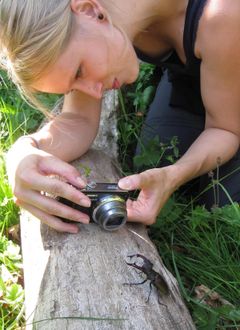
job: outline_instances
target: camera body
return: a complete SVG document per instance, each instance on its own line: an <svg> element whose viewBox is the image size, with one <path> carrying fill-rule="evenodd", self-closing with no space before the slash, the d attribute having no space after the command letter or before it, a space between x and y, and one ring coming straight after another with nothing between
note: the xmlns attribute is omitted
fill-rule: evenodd
<svg viewBox="0 0 240 330"><path fill-rule="evenodd" d="M103 183L89 182L85 188L80 190L91 200L91 204L90 208L81 206L61 197L57 199L64 204L87 214L90 216L91 221L96 223L105 230L110 231L117 230L125 224L127 220L126 201L129 196L129 192L125 190L119 188L117 183Z"/></svg>

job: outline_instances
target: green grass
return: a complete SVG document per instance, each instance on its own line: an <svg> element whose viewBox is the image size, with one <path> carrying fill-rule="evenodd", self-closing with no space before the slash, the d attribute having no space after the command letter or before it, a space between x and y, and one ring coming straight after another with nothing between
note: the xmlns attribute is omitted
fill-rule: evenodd
<svg viewBox="0 0 240 330"><path fill-rule="evenodd" d="M204 330L223 329L240 329L240 214L239 205L233 203L223 208L214 208L210 213L202 207L186 202L174 194L162 211L156 224L150 228L150 235L156 245L163 260L167 267L177 279L183 296L198 329ZM11 239L8 230L19 222L18 209L13 202L13 197L7 180L4 159L5 152L20 135L31 133L37 128L43 117L40 113L27 105L20 97L14 86L4 77L6 83L2 83L0 90L0 135L1 139L0 152L0 263L1 270L0 285L0 330L18 329L25 324L23 303L24 295L22 280L22 265L19 244ZM166 158L173 163L178 157L177 140L174 136L169 145L163 145L155 138L146 148L142 148L142 155L133 160L133 156L147 109L153 97L156 87L153 65L142 64L139 79L130 87L123 89L119 95L120 105L120 111L118 123L120 132L119 147L119 152L124 175L133 173L133 165L142 166L155 166L161 158ZM201 284L211 290L202 298L196 296L195 291ZM45 104L54 104L58 96L45 96ZM214 302L209 298L214 291L219 299ZM215 179L216 197L217 202L217 189L222 183Z"/></svg>
<svg viewBox="0 0 240 330"><path fill-rule="evenodd" d="M216 206L218 202L218 190L223 189L229 198L229 206L221 208L216 207L210 212L203 207L198 206L191 201L182 200L176 192L161 212L155 225L151 226L149 234L155 243L164 262L177 279L183 296L190 310L197 329L205 330L222 329L240 329L240 209L238 204L232 202L230 197L220 181L213 178L212 182L215 192ZM135 164L141 168L155 166L160 160L165 158L171 163L178 159L177 138L173 137L169 145L162 145L156 137L147 146L142 148L140 156L132 158L133 153L139 140L140 128L145 116L148 106L152 98L151 94L145 103L140 100L142 96L147 94L146 89L154 84L153 80L154 76L152 66L143 63L142 76L129 90L124 90L120 95L121 115L119 120L120 138L120 149L123 153L123 167L126 173L132 172ZM204 297L196 296L196 290L202 285L209 289ZM212 300L212 296L219 299ZM135 105L131 107L130 101Z"/></svg>
<svg viewBox="0 0 240 330"><path fill-rule="evenodd" d="M14 242L11 238L10 232L12 227L19 223L19 210L14 203L12 193L7 178L4 158L6 152L14 141L20 136L24 134L28 134L36 130L43 118L42 114L31 107L23 101L15 87L7 78L5 72L0 72L1 79L0 92L0 187L0 329L5 330L19 329L25 324L23 303L24 299L23 280L23 273L21 260L20 247L18 241ZM54 104L58 96L49 96L47 95L43 97L45 104Z"/></svg>
<svg viewBox="0 0 240 330"><path fill-rule="evenodd" d="M240 216L240 210L237 204L214 209L210 212L203 207L197 206L193 208L186 208L185 204L177 203L175 199L171 199L162 211L157 223L151 227L151 236L155 243L166 265L178 279L181 285L183 293L199 329L223 329L231 325L232 329L237 329L236 324L240 325ZM212 291L217 292L221 297L215 303L214 308L203 304L203 301L197 299L195 290L199 285L204 285ZM233 306L221 304L221 299L228 301Z"/></svg>

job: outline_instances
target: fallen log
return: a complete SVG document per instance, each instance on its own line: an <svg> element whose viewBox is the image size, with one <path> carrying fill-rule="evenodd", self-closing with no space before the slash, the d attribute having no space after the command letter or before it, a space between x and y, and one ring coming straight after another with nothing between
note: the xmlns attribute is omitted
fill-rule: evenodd
<svg viewBox="0 0 240 330"><path fill-rule="evenodd" d="M148 237L146 227L140 224L127 224L115 232L109 232L102 229L96 224L80 225L80 232L76 234L58 233L40 222L24 210L21 215L21 233L24 270L26 317L26 329L63 330L83 330L128 329L145 330L196 329L180 294L177 282L163 264L155 247ZM84 175L87 171L88 179L98 182L117 182L120 176L115 154L112 158L101 150L92 149L80 159L72 163ZM153 269L161 275L166 282L169 292L160 296L154 286L147 303L149 292L149 281L140 285L126 285L126 283L142 282L144 277L127 264L128 255L141 254L153 263Z"/></svg>

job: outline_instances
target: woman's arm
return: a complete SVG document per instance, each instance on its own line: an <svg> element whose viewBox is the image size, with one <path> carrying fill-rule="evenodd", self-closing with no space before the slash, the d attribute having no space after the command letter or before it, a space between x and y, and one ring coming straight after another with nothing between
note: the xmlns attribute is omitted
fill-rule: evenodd
<svg viewBox="0 0 240 330"><path fill-rule="evenodd" d="M86 152L96 136L98 129L101 111L101 100L98 100L80 92L75 91L65 96L63 106L62 113L44 126L41 130L33 134L34 138L38 141L40 149L52 154L67 162L71 161L79 157Z"/></svg>
<svg viewBox="0 0 240 330"><path fill-rule="evenodd" d="M206 123L204 131L181 158L173 165L162 168L149 170L139 174L120 180L119 184L121 188L130 189L139 189L141 190L137 201L128 201L128 211L129 219L133 221L141 221L146 224L150 224L154 222L162 207L169 197L178 187L192 179L205 173L228 161L232 158L239 148L240 136L240 96L239 92L240 80L240 46L239 42L240 32L240 26L239 19L233 19L231 15L226 16L222 10L215 19L214 23L208 20L210 13L206 17L205 21L201 21L198 33L198 39L196 47L196 51L202 60L201 69L201 92L206 111Z"/></svg>
<svg viewBox="0 0 240 330"><path fill-rule="evenodd" d="M90 200L82 193L74 187L83 188L85 184L79 175L79 172L67 162L79 157L88 149L96 135L98 128L101 104L99 100L93 99L78 92L75 92L68 95L64 102L63 113L44 126L41 130L33 134L38 143L40 149L37 149L34 142L30 139L18 139L9 151L6 158L7 170L9 179L15 198L16 203L27 210L45 223L59 231L78 232L78 227L72 224L62 222L58 217L66 218L78 222L88 223L89 218L86 214L61 204L55 200L44 195L42 192L63 197L83 206L90 206ZM51 176L56 175L64 179L64 181Z"/></svg>

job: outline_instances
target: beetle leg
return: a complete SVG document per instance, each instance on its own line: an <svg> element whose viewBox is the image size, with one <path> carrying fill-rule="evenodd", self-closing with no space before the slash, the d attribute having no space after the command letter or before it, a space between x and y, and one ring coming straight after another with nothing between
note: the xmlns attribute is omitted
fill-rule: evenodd
<svg viewBox="0 0 240 330"><path fill-rule="evenodd" d="M126 262L126 264L139 270L142 272L143 272L143 270L142 266L137 265L135 262L133 263Z"/></svg>
<svg viewBox="0 0 240 330"><path fill-rule="evenodd" d="M167 305L166 305L160 301L161 296L160 295L158 292L158 304L163 306L167 308Z"/></svg>
<svg viewBox="0 0 240 330"><path fill-rule="evenodd" d="M123 285L130 285L128 286L136 285L140 285L145 283L148 279L144 279L142 282L132 283L123 283Z"/></svg>
<svg viewBox="0 0 240 330"><path fill-rule="evenodd" d="M149 301L152 289L152 282L150 282L149 285L150 290L149 291L148 297L146 301L146 303L149 303Z"/></svg>

